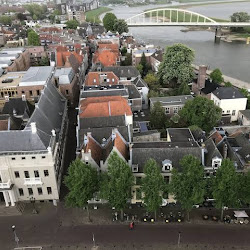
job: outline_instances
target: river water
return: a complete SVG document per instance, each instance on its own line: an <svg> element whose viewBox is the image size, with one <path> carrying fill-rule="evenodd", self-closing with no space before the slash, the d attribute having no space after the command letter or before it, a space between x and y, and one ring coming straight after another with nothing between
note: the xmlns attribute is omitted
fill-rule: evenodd
<svg viewBox="0 0 250 250"><path fill-rule="evenodd" d="M163 47L176 43L183 43L195 50L195 64L203 64L208 65L211 69L220 68L223 73L224 74L250 83L250 46L240 42L227 43L222 41L218 44L214 44L214 33L207 31L199 31L181 32L185 27L131 27L130 31L136 39ZM250 2L245 2L241 3L219 4L203 6L196 6L188 9L203 14L209 17L213 17L225 19L229 19L231 14L238 11L245 11L250 13ZM159 6L149 5L148 6L132 7L127 7L121 6L113 7L113 13L119 18L125 19L137 14L141 13L146 9L155 8Z"/></svg>

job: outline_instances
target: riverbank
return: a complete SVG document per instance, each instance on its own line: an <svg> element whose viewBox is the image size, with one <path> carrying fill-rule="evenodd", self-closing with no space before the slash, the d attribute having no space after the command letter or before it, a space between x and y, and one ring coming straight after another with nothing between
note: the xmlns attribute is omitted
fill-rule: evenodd
<svg viewBox="0 0 250 250"><path fill-rule="evenodd" d="M106 7L100 7L100 8L89 11L88 11L84 14L86 14L86 20L87 22L96 23L101 23L101 21L100 16L105 13L110 11L113 9Z"/></svg>

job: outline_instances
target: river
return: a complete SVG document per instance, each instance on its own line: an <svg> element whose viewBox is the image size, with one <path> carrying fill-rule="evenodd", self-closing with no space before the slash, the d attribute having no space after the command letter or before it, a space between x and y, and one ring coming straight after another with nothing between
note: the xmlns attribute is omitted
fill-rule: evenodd
<svg viewBox="0 0 250 250"><path fill-rule="evenodd" d="M250 83L250 46L240 42L227 43L222 41L218 44L214 44L214 33L207 31L198 31L182 32L183 27L130 27L130 31L136 39L152 44L163 47L176 43L183 43L195 50L195 65L203 64L208 65L211 69L220 68L223 73L224 74ZM229 19L231 14L238 11L246 11L250 13L250 2L244 2L240 3L219 4L200 6L195 6L188 9L207 16L225 19ZM141 13L146 9L156 8L156 5L146 5L148 6L130 7L118 6L113 8L113 13L119 18L125 19L137 14Z"/></svg>

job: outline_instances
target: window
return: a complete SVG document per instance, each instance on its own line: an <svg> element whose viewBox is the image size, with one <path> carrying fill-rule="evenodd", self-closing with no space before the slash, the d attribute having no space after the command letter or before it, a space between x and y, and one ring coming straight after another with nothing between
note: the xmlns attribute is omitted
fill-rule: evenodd
<svg viewBox="0 0 250 250"><path fill-rule="evenodd" d="M66 95L69 95L69 90L66 90Z"/></svg>
<svg viewBox="0 0 250 250"><path fill-rule="evenodd" d="M24 92L26 91L22 91L22 94L26 93Z"/></svg>
<svg viewBox="0 0 250 250"><path fill-rule="evenodd" d="M39 171L38 170L34 170L34 175L35 177L39 177Z"/></svg>
<svg viewBox="0 0 250 250"><path fill-rule="evenodd" d="M11 160L16 160L16 158L14 157L12 157Z"/></svg>
<svg viewBox="0 0 250 250"><path fill-rule="evenodd" d="M48 170L44 170L44 174L45 178L47 176L49 176L49 171Z"/></svg>
<svg viewBox="0 0 250 250"><path fill-rule="evenodd" d="M43 159L44 159L47 157L45 156L40 157Z"/></svg>
<svg viewBox="0 0 250 250"><path fill-rule="evenodd" d="M138 165L133 165L132 168L132 172L138 172Z"/></svg>
<svg viewBox="0 0 250 250"><path fill-rule="evenodd" d="M24 171L25 178L30 178L29 173L28 171Z"/></svg>
<svg viewBox="0 0 250 250"><path fill-rule="evenodd" d="M93 82L96 83L96 79L93 79Z"/></svg>
<svg viewBox="0 0 250 250"><path fill-rule="evenodd" d="M169 181L169 176L164 176L164 180L168 185Z"/></svg>
<svg viewBox="0 0 250 250"><path fill-rule="evenodd" d="M37 189L39 195L42 195L43 193L42 189L43 188L39 187Z"/></svg>
<svg viewBox="0 0 250 250"><path fill-rule="evenodd" d="M232 116L235 116L236 112L236 110L233 110L232 112Z"/></svg>
<svg viewBox="0 0 250 250"><path fill-rule="evenodd" d="M24 193L22 188L17 189L19 190L19 194L20 196L24 196Z"/></svg>
<svg viewBox="0 0 250 250"><path fill-rule="evenodd" d="M227 110L227 114L230 114L230 110Z"/></svg>
<svg viewBox="0 0 250 250"><path fill-rule="evenodd" d="M36 90L37 96L41 95L40 94L40 90Z"/></svg>
<svg viewBox="0 0 250 250"><path fill-rule="evenodd" d="M31 97L33 94L33 93L30 89L29 94Z"/></svg>
<svg viewBox="0 0 250 250"><path fill-rule="evenodd" d="M170 108L168 107L166 108L165 109L165 114L170 114Z"/></svg>
<svg viewBox="0 0 250 250"><path fill-rule="evenodd" d="M23 160L24 160L27 158L25 157L20 158Z"/></svg>
<svg viewBox="0 0 250 250"><path fill-rule="evenodd" d="M178 112L178 107L174 107L173 110L174 114L177 114Z"/></svg>
<svg viewBox="0 0 250 250"><path fill-rule="evenodd" d="M28 188L28 191L29 195L33 195L33 189L32 188Z"/></svg>
<svg viewBox="0 0 250 250"><path fill-rule="evenodd" d="M36 159L36 157L34 156L32 156L32 159Z"/></svg>
<svg viewBox="0 0 250 250"><path fill-rule="evenodd" d="M171 161L167 159L163 161L162 164L162 171L165 172L169 172L171 170L172 166L172 161Z"/></svg>
<svg viewBox="0 0 250 250"><path fill-rule="evenodd" d="M20 178L20 176L19 171L15 171L14 174L15 174L15 178Z"/></svg>
<svg viewBox="0 0 250 250"><path fill-rule="evenodd" d="M47 187L47 190L48 194L52 194L52 190L51 187Z"/></svg>

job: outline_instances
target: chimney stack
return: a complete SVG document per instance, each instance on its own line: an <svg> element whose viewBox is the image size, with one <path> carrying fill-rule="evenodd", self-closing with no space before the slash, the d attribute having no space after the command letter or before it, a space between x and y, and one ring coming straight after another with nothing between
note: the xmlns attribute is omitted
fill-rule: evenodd
<svg viewBox="0 0 250 250"><path fill-rule="evenodd" d="M223 158L226 159L227 157L228 151L228 147L226 143L224 143L223 148Z"/></svg>
<svg viewBox="0 0 250 250"><path fill-rule="evenodd" d="M207 66L203 65L199 66L198 78L197 83L199 91L200 90L205 87L206 76Z"/></svg>
<svg viewBox="0 0 250 250"><path fill-rule="evenodd" d="M36 124L37 123L33 122L29 125L31 125L31 129L33 135L34 134L37 132Z"/></svg>

